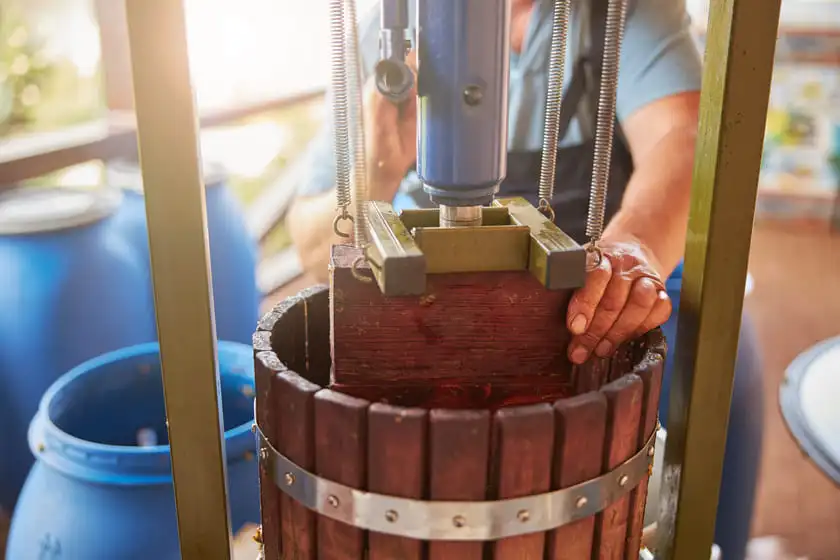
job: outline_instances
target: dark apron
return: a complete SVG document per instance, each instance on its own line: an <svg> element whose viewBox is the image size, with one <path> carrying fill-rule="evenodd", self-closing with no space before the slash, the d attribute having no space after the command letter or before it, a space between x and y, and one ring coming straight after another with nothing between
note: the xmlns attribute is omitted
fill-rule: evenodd
<svg viewBox="0 0 840 560"><path fill-rule="evenodd" d="M554 194L551 204L556 216L555 223L581 245L588 240L585 232L589 201L589 192L594 159L595 137L583 140L580 145L557 149ZM607 2L603 0L594 0L591 4L589 37L591 48L574 63L571 81L563 98L560 120L558 144L565 138L574 116L583 114L586 109L590 111L589 122L596 123L600 83L600 70L603 53L605 23ZM542 155L541 151L528 152L508 152L506 180L500 186L499 197L518 196L526 198L534 205L538 204L538 182ZM607 224L619 208L626 188L633 171L633 160L620 126L616 121L613 144L605 218Z"/></svg>

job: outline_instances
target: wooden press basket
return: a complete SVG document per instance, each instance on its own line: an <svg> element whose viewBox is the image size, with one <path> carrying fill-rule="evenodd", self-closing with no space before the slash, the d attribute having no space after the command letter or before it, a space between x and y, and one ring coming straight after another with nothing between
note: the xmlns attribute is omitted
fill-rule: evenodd
<svg viewBox="0 0 840 560"><path fill-rule="evenodd" d="M596 359L573 369L567 381L574 389L571 396L531 404L467 409L412 407L382 402L382 395L367 399L331 388L330 291L324 286L309 289L279 304L262 319L254 336L257 393L256 418L260 441L262 537L265 559L431 559L438 560L639 558L648 479L652 463L665 344L659 329L623 346L612 359Z"/></svg>

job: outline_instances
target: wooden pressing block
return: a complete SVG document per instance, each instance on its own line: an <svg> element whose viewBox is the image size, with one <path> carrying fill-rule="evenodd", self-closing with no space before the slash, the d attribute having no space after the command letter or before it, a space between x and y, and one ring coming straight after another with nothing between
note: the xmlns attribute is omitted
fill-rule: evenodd
<svg viewBox="0 0 840 560"><path fill-rule="evenodd" d="M351 387L376 389L400 387L456 387L463 391L492 384L499 385L539 386L552 393L573 391L572 367L565 353L571 336L565 325L565 312L573 290L548 290L527 270L516 271L431 274L427 276L425 294L420 296L386 297L376 283L360 281L358 275L371 275L368 266L358 262L362 250L347 246L334 246L331 259L332 383L346 389Z"/></svg>

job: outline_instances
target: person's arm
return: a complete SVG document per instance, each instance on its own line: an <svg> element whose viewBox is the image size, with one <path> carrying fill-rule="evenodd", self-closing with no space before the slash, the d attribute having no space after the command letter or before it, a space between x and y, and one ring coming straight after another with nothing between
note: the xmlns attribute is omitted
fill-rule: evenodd
<svg viewBox="0 0 840 560"><path fill-rule="evenodd" d="M699 92L688 92L667 97L641 108L625 121L624 128L634 159L635 169L623 198L621 208L605 229L604 240L634 238L651 250L656 270L663 278L667 278L682 259L686 239L697 127Z"/></svg>
<svg viewBox="0 0 840 560"><path fill-rule="evenodd" d="M582 363L593 353L601 357L609 356L622 342L667 322L672 309L663 283L682 258L686 235L697 126L701 68L700 57L690 32L690 23L683 0L636 0L628 15L620 62L617 113L632 153L635 170L626 190L620 210L607 226L599 243L604 256L597 268L588 274L586 285L575 293L568 308L567 326L574 335L569 347L569 357L575 363Z"/></svg>
<svg viewBox="0 0 840 560"><path fill-rule="evenodd" d="M635 170L624 196L620 210L605 230L604 239L634 237L651 250L659 274L666 279L682 259L686 234L697 128L701 75L701 59L690 30L690 22L683 0L638 0L628 18L621 61L617 111L633 157Z"/></svg>

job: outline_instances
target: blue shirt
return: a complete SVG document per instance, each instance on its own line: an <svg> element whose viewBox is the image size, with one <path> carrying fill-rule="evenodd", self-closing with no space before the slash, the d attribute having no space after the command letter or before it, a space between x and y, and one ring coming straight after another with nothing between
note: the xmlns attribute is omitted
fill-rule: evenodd
<svg viewBox="0 0 840 560"><path fill-rule="evenodd" d="M619 122L640 108L659 99L683 92L700 90L701 58L690 31L690 21L684 0L629 0L628 10L620 61L616 108ZM536 5L520 53L511 54L509 97L509 151L541 151L552 27L552 0L535 0ZM329 118L308 150L304 175L298 191L302 196L324 193L335 186L335 163L333 151L332 124ZM573 0L567 42L565 88L570 84L573 64L587 47L588 10L581 9L581 0ZM370 74L378 58L379 10L378 6L362 18L359 31L360 49L364 78ZM590 137L595 124L579 117L573 119L561 147L579 144ZM422 186L416 174L412 171L402 182L400 193L414 192ZM399 206L411 205L407 197L398 195L402 202ZM409 1L412 15L414 0Z"/></svg>

